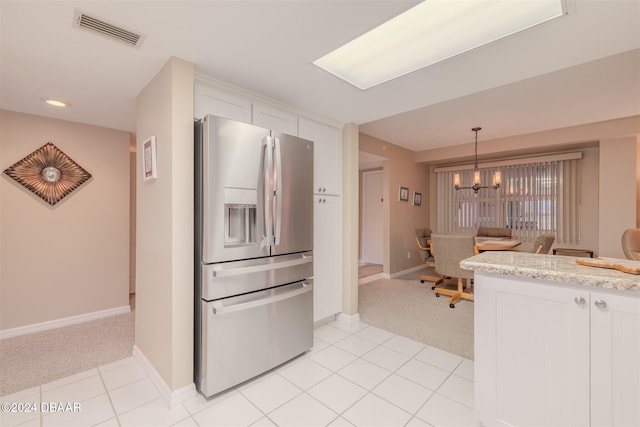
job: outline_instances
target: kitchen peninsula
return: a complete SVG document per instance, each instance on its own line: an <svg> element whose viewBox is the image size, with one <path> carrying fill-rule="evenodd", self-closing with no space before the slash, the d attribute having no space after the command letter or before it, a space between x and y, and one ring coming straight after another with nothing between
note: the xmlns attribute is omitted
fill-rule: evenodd
<svg viewBox="0 0 640 427"><path fill-rule="evenodd" d="M485 252L461 262L461 267L474 271L475 406L477 419L484 425L540 426L601 425L619 426L640 425L640 296L640 276L610 269L579 265L575 257L506 252Z"/></svg>

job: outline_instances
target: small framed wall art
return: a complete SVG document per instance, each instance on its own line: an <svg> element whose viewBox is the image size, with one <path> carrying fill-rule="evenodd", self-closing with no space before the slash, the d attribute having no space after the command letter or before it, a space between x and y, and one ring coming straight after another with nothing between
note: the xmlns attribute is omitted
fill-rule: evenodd
<svg viewBox="0 0 640 427"><path fill-rule="evenodd" d="M157 166L156 143L156 136L151 136L143 142L142 146L143 150L143 177L145 181L150 180L157 178Z"/></svg>
<svg viewBox="0 0 640 427"><path fill-rule="evenodd" d="M415 206L421 206L422 196L422 194L418 192L413 192L413 200L412 204Z"/></svg>
<svg viewBox="0 0 640 427"><path fill-rule="evenodd" d="M408 201L409 199L409 188L407 187L400 186L399 189L399 201Z"/></svg>

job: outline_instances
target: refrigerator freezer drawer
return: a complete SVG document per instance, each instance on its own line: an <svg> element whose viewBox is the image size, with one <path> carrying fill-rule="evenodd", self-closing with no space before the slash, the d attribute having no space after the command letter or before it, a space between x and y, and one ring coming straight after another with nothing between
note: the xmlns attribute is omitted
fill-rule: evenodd
<svg viewBox="0 0 640 427"><path fill-rule="evenodd" d="M313 276L313 252L299 254L295 254L232 262L202 265L202 281L201 298L209 301L270 288L290 283L299 282Z"/></svg>
<svg viewBox="0 0 640 427"><path fill-rule="evenodd" d="M199 363L200 371L196 379L199 390L206 396L211 396L269 370L311 348L313 344L313 284L301 282L268 290L212 302L202 301L202 350Z"/></svg>

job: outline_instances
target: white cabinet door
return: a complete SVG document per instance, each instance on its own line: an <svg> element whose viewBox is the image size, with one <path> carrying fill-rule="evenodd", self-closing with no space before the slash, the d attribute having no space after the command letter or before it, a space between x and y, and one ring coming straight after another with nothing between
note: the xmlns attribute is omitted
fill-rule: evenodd
<svg viewBox="0 0 640 427"><path fill-rule="evenodd" d="M302 117L299 120L299 135L300 137L314 141L314 192L318 194L323 194L340 195L342 183L342 135L340 130Z"/></svg>
<svg viewBox="0 0 640 427"><path fill-rule="evenodd" d="M640 298L600 292L592 292L591 297L591 408L591 426L640 426Z"/></svg>
<svg viewBox="0 0 640 427"><path fill-rule="evenodd" d="M539 281L533 283L514 277L475 272L475 318L475 410L480 422L488 426L502 425L519 426L589 426L589 293L584 290L554 285L546 285Z"/></svg>
<svg viewBox="0 0 640 427"><path fill-rule="evenodd" d="M194 95L194 114L196 119L200 119L206 115L210 114L247 123L251 123L251 101L243 97L199 84L196 84Z"/></svg>
<svg viewBox="0 0 640 427"><path fill-rule="evenodd" d="M298 136L297 121L297 116L288 112L279 110L270 106L257 103L253 103L253 124L265 128L278 132L284 133L295 136Z"/></svg>
<svg viewBox="0 0 640 427"><path fill-rule="evenodd" d="M336 196L327 196L315 195L314 201L314 321L322 320L341 312L342 304L342 249L341 236L342 232L341 223L341 198Z"/></svg>

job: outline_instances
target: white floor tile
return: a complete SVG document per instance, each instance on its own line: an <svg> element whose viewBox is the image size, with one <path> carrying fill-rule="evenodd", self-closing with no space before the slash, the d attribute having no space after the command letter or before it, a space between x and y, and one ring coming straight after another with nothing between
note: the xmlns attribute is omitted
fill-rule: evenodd
<svg viewBox="0 0 640 427"><path fill-rule="evenodd" d="M3 402L36 402L38 411L32 414L0 414L1 426L40 426L56 425L97 425L105 427L145 425L194 427L199 426L305 426L309 425L350 426L408 426L412 427L455 426L475 426L474 411L474 362L450 353L360 322L351 324L334 321L314 329L314 348L296 359L239 386L208 399L199 394L169 409L138 362L131 357L4 397ZM81 413L45 413L41 418L41 395L44 402L67 403L80 402Z"/></svg>
<svg viewBox="0 0 640 427"><path fill-rule="evenodd" d="M390 348L382 346L379 346L363 355L362 358L379 366L390 371L395 371L410 359L410 357L404 354L398 352Z"/></svg>
<svg viewBox="0 0 640 427"><path fill-rule="evenodd" d="M413 417L406 425L405 427L431 427L431 425L420 419L416 417Z"/></svg>
<svg viewBox="0 0 640 427"><path fill-rule="evenodd" d="M159 393L152 383L150 379L146 378L124 386L109 392L112 402L117 413L121 414L132 409L154 400L160 397Z"/></svg>
<svg viewBox="0 0 640 427"><path fill-rule="evenodd" d="M230 389L214 396L210 398L205 398L202 394L198 393L197 395L182 402L182 404L188 411L192 415L201 411L208 407L212 406L217 403L239 392L235 389Z"/></svg>
<svg viewBox="0 0 640 427"><path fill-rule="evenodd" d="M433 393L431 390L407 379L395 374L393 374L376 387L372 392L408 412L413 414L430 398Z"/></svg>
<svg viewBox="0 0 640 427"><path fill-rule="evenodd" d="M331 375L332 371L319 364L311 359L307 358L278 371L280 374L302 390L306 390L310 387Z"/></svg>
<svg viewBox="0 0 640 427"><path fill-rule="evenodd" d="M171 426L173 427L199 427L195 420L191 417L189 417L176 423Z"/></svg>
<svg viewBox="0 0 640 427"><path fill-rule="evenodd" d="M269 414L269 418L278 426L291 426L295 427L306 426L325 426L338 416L337 414L313 398L306 394L301 394Z"/></svg>
<svg viewBox="0 0 640 427"><path fill-rule="evenodd" d="M297 387L278 374L267 377L263 380L251 385L250 387L240 390L244 396L264 413L268 413L303 392Z"/></svg>
<svg viewBox="0 0 640 427"><path fill-rule="evenodd" d="M453 373L471 381L474 381L474 362L465 358L460 365L456 369Z"/></svg>
<svg viewBox="0 0 640 427"><path fill-rule="evenodd" d="M459 356L431 346L427 346L427 347L414 356L417 359L435 366L449 372L453 372L464 359Z"/></svg>
<svg viewBox="0 0 640 427"><path fill-rule="evenodd" d="M91 398L80 403L79 411L75 412L55 412L47 414L43 414L42 423L43 427L56 426L66 427L75 426L89 426L104 422L116 416L106 393ZM62 403L63 401L57 402Z"/></svg>
<svg viewBox="0 0 640 427"><path fill-rule="evenodd" d="M42 392L57 388L67 384L76 382L80 380L84 379L98 375L98 369L92 369L85 371L66 377L47 383L42 385Z"/></svg>
<svg viewBox="0 0 640 427"><path fill-rule="evenodd" d="M198 425L202 427L209 426L247 426L257 421L265 415L260 411L239 392L228 398L216 403L216 404L193 416Z"/></svg>
<svg viewBox="0 0 640 427"><path fill-rule="evenodd" d="M338 374L334 374L308 390L307 393L337 413L340 414L364 396L368 391Z"/></svg>
<svg viewBox="0 0 640 427"><path fill-rule="evenodd" d="M351 407L342 415L345 419L356 426L402 426L408 422L411 417L411 414L372 394L367 394L366 396Z"/></svg>
<svg viewBox="0 0 640 427"><path fill-rule="evenodd" d="M426 347L426 345L417 341L412 340L408 338L396 335L395 334L392 338L383 343L383 346L387 347L411 357L415 356L417 353Z"/></svg>
<svg viewBox="0 0 640 427"><path fill-rule="evenodd" d="M306 358L307 357L320 351L326 348L332 344L330 344L314 336L313 343L313 347L305 353Z"/></svg>
<svg viewBox="0 0 640 427"><path fill-rule="evenodd" d="M356 333L356 335L374 342L378 344L381 344L390 339L395 335L392 333L382 329L370 326Z"/></svg>
<svg viewBox="0 0 640 427"><path fill-rule="evenodd" d="M98 369L101 373L104 372L108 371L112 369L121 367L125 365L134 364L138 364L137 360L133 357L129 357L124 359L123 359L104 365L100 366Z"/></svg>
<svg viewBox="0 0 640 427"><path fill-rule="evenodd" d="M367 390L370 390L380 383L391 374L391 372L372 363L362 359L358 359L340 370L339 374Z"/></svg>
<svg viewBox="0 0 640 427"><path fill-rule="evenodd" d="M333 344L345 338L352 334L343 330L327 324L314 329L314 336L328 343Z"/></svg>
<svg viewBox="0 0 640 427"><path fill-rule="evenodd" d="M357 356L361 356L375 348L378 344L369 340L360 337L356 335L352 335L334 344L337 347L344 350Z"/></svg>
<svg viewBox="0 0 640 427"><path fill-rule="evenodd" d="M474 411L470 408L441 395L435 393L423 407L418 412L416 416L434 426L474 427L478 425L474 415Z"/></svg>
<svg viewBox="0 0 640 427"><path fill-rule="evenodd" d="M450 398L451 399L461 403L471 408L474 408L474 383L464 378L452 374L437 391L438 393Z"/></svg>
<svg viewBox="0 0 640 427"><path fill-rule="evenodd" d="M146 378L146 374L140 365L134 360L134 363L120 364L122 365L111 367L110 369L104 370L100 369L102 378L108 390L112 390L137 381Z"/></svg>
<svg viewBox="0 0 640 427"><path fill-rule="evenodd" d="M25 390L9 395L0 397L0 400L16 406L9 408L9 411L2 410L0 413L0 426L7 427L17 426L32 420L36 420L39 426L40 412L40 387L36 387ZM19 411L18 404L22 410Z"/></svg>
<svg viewBox="0 0 640 427"><path fill-rule="evenodd" d="M396 371L397 374L401 376L417 383L431 390L436 390L445 380L449 376L448 372L431 365L415 359L412 359Z"/></svg>
<svg viewBox="0 0 640 427"><path fill-rule="evenodd" d="M113 417L101 423L95 425L95 427L120 427L120 425L117 418L115 417Z"/></svg>
<svg viewBox="0 0 640 427"><path fill-rule="evenodd" d="M348 323L344 321L337 320L329 323L330 325L348 332L351 333L355 333L369 326L369 325L363 322L357 321L352 323Z"/></svg>
<svg viewBox="0 0 640 427"><path fill-rule="evenodd" d="M354 355L338 348L334 346L329 346L321 351L310 356L310 359L320 364L333 371L337 371L355 360L357 357Z"/></svg>
<svg viewBox="0 0 640 427"><path fill-rule="evenodd" d="M168 427L189 417L189 413L183 405L174 405L171 409L163 399L159 398L129 411L119 415L120 422L124 426L153 426L157 427L166 426Z"/></svg>
<svg viewBox="0 0 640 427"><path fill-rule="evenodd" d="M83 378L73 382L69 382L62 385L45 390L43 385L42 398L42 402L50 402L67 403L80 402L99 395L104 394L106 390L99 375L97 370L93 369L92 375L83 377ZM77 375L72 377L78 378Z"/></svg>
<svg viewBox="0 0 640 427"><path fill-rule="evenodd" d="M273 423L274 422L269 419L270 418L264 417L259 420L253 424L251 424L251 427L277 427L277 425Z"/></svg>
<svg viewBox="0 0 640 427"><path fill-rule="evenodd" d="M342 417L338 417L333 421L329 424L328 423L327 427L356 427L354 425L350 423Z"/></svg>

